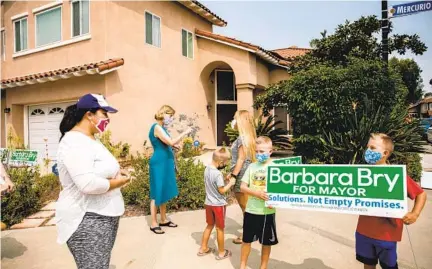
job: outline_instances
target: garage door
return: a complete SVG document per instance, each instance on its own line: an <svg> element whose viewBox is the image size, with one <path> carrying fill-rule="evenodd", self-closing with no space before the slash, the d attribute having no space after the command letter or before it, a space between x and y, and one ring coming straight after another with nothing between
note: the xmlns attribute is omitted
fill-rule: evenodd
<svg viewBox="0 0 432 269"><path fill-rule="evenodd" d="M29 143L30 149L39 151L38 156L39 161L46 159L50 160L52 164L56 159L57 152L60 135L59 126L66 109L72 103L60 103L56 104L49 104L45 105L29 106L28 117L29 129Z"/></svg>

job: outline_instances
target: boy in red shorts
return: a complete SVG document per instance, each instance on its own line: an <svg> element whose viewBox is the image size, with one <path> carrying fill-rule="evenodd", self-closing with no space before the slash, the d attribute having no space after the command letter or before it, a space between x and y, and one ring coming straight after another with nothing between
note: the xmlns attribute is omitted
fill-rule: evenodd
<svg viewBox="0 0 432 269"><path fill-rule="evenodd" d="M231 257L232 253L224 248L224 239L225 217L226 207L227 203L224 195L235 183L235 178L232 178L229 183L225 185L223 176L220 170L223 170L227 165L231 157L229 151L225 148L220 148L213 153L213 157L212 164L206 167L204 175L206 194L205 206L206 212L206 218L207 226L203 234L201 247L197 255L202 256L212 253L214 250L208 247L208 242L212 231L215 225L216 226L218 247L218 254L215 259L220 260Z"/></svg>
<svg viewBox="0 0 432 269"><path fill-rule="evenodd" d="M378 261L383 269L398 269L397 258L397 253L396 249L398 241L401 241L402 236L403 224L409 225L415 222L419 216L426 202L426 193L407 175L407 192L409 199L415 199L415 203L414 208L401 219L369 216L359 216L356 234L356 259L364 264L364 269L375 269ZM394 145L390 137L385 134L372 134L369 141L367 149L365 153L365 160L368 164L385 165L389 157L393 151Z"/></svg>

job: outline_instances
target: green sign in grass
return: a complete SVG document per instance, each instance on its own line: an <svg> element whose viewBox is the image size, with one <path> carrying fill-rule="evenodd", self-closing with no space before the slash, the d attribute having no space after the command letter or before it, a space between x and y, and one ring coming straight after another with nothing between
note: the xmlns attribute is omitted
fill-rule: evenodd
<svg viewBox="0 0 432 269"><path fill-rule="evenodd" d="M29 150L15 150L11 152L9 159L9 165L14 166L32 166L37 164L37 156L38 152L37 151Z"/></svg>
<svg viewBox="0 0 432 269"><path fill-rule="evenodd" d="M371 166L349 165L270 165L268 169L267 182L267 189L270 199L266 204L276 207L312 210L389 217L401 217L407 212L406 187L406 166Z"/></svg>
<svg viewBox="0 0 432 269"><path fill-rule="evenodd" d="M296 157L281 158L279 159L275 159L274 158L273 163L278 164L302 164L302 157L300 156L294 156Z"/></svg>

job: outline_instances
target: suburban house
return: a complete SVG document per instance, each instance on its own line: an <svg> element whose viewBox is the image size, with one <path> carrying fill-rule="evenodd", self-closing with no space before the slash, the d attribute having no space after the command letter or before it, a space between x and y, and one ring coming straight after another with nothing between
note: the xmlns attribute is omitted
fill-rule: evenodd
<svg viewBox="0 0 432 269"><path fill-rule="evenodd" d="M410 105L409 110L409 116L416 118L428 118L432 117L432 97L426 97L414 104Z"/></svg>
<svg viewBox="0 0 432 269"><path fill-rule="evenodd" d="M112 117L110 127L113 140L126 142L132 145L132 150L141 150L157 110L164 104L171 105L179 113L187 116L198 115L197 123L200 127L199 139L211 147L222 144L227 138L224 133L225 126L232 118L237 109L253 110L253 99L269 85L289 78L286 68L289 63L289 58L304 54L309 50L293 47L271 51L256 45L213 33L213 27L224 27L228 23L197 1L98 1L78 0L58 1L1 1L1 15L1 147L7 147L7 132L11 127L28 147L39 151L42 157L55 161L59 135L58 127L67 106L76 102L79 97L87 93L103 94L109 103L120 111ZM275 110L288 129L290 124L284 108Z"/></svg>

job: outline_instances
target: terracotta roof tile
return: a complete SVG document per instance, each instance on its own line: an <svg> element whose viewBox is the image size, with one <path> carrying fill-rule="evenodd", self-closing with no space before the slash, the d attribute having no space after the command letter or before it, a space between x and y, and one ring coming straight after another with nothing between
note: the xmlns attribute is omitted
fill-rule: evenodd
<svg viewBox="0 0 432 269"><path fill-rule="evenodd" d="M268 61L282 65L287 66L288 62L283 58L279 55L270 51L266 50L259 46L246 42L241 41L234 38L229 37L197 29L196 28L195 33L199 36L206 37L212 39L224 42L241 47L246 49L251 50L256 53L262 55L262 58L264 58Z"/></svg>
<svg viewBox="0 0 432 269"><path fill-rule="evenodd" d="M291 47L273 50L271 51L277 54L281 57L285 59L289 59L295 57L302 56L311 51L311 49L307 48L299 48L295 46L291 46Z"/></svg>
<svg viewBox="0 0 432 269"><path fill-rule="evenodd" d="M225 21L220 17L214 13L209 9L201 3L195 0L182 0L178 2L196 14L207 20L213 24L217 25L222 27L227 25L227 22Z"/></svg>
<svg viewBox="0 0 432 269"><path fill-rule="evenodd" d="M93 70L97 73L99 73L103 71L107 71L114 68L124 65L124 58L117 58L115 59L111 59L99 62L85 64L77 66L70 67L48 71L19 77L4 79L1 80L1 84L2 88L9 88L8 84L12 84L18 82L23 82L32 80L52 77L60 75L82 71Z"/></svg>

